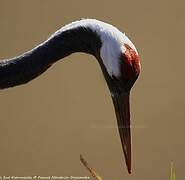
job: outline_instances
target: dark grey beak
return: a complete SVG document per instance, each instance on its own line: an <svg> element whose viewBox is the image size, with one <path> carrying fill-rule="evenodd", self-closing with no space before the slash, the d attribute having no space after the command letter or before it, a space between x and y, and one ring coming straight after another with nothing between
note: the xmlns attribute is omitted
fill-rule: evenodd
<svg viewBox="0 0 185 180"><path fill-rule="evenodd" d="M122 94L117 93L113 93L112 96L113 101L116 115L117 118L117 122L120 136L123 150L127 167L129 173L131 173L131 140L130 123L130 112L129 95L130 93L128 92L126 93L120 93Z"/></svg>

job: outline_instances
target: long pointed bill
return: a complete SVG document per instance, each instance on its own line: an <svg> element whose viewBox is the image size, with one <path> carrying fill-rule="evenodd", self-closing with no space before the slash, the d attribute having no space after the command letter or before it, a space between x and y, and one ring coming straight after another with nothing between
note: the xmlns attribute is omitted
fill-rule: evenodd
<svg viewBox="0 0 185 180"><path fill-rule="evenodd" d="M112 96L113 101L115 109L115 111L117 119L118 127L121 140L123 150L125 158L125 160L127 167L129 173L131 173L131 141L130 124L130 110L129 97L129 93L124 93L120 94L114 93Z"/></svg>

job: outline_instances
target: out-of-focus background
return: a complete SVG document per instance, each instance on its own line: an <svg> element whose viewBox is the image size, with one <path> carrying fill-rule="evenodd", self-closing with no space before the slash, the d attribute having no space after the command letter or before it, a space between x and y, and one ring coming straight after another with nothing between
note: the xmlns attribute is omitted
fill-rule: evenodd
<svg viewBox="0 0 185 180"><path fill-rule="evenodd" d="M84 0L72 1L50 0L30 1L18 0L14 1L6 0L0 0L0 59L9 58L31 49L44 40L63 25L83 17L95 18L113 24L126 33L135 44L141 57L142 63L142 72L140 77L132 91L131 105L132 117L132 125L133 171L132 175L128 175L125 165L113 107L109 92L97 62L93 57L85 54L74 54L57 63L45 73L38 78L26 85L0 91L0 175L35 175L48 176L52 175L61 176L85 176L89 175L78 159L82 153L88 161L101 175L105 180L114 179L119 180L123 179L130 180L148 179L153 180L166 180L170 178L170 164L172 160L175 164L178 178L185 178L184 168L185 164L185 140L185 109L185 91L184 30L185 25L184 16L184 1L159 0L151 1L146 0L134 1L100 1L96 0L90 1Z"/></svg>

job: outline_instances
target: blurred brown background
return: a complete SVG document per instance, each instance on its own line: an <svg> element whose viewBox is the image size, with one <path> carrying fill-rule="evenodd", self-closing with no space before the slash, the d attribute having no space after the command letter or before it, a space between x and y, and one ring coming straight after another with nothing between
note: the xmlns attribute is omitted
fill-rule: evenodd
<svg viewBox="0 0 185 180"><path fill-rule="evenodd" d="M185 178L184 168L185 164L185 138L185 109L185 93L184 46L184 1L157 0L153 1L144 0L136 1L101 1L95 0L91 1L83 0L74 1L50 0L30 1L18 0L14 1L8 0L0 0L0 59L12 57L32 48L44 40L51 34L65 24L84 17L94 18L108 22L116 26L127 34L135 44L140 54L142 61L142 73L132 92L132 102L131 107L132 113L133 171L132 175L128 175L125 165L114 112L112 102L106 85L103 79L99 66L94 58L85 54L74 54L57 63L44 74L27 85L1 91L0 96L0 175L38 175L45 176L50 175L67 176L71 175L78 176L90 175L79 161L79 155L83 154L90 164L107 180L133 180L148 179L153 180L170 179L170 164L172 160L175 164L178 178Z"/></svg>

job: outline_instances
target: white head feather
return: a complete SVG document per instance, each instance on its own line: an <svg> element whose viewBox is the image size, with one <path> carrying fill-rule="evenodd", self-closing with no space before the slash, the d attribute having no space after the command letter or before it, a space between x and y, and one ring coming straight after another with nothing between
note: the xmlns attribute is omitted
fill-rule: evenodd
<svg viewBox="0 0 185 180"><path fill-rule="evenodd" d="M107 71L111 77L113 75L118 77L121 74L120 69L119 60L121 53L123 54L126 50L124 44L127 44L138 53L134 45L125 34L120 31L115 27L114 26L104 22L94 19L81 19L83 20L75 21L61 28L58 32L64 31L70 29L81 27L87 27L91 29L97 33L99 35L102 42L102 46L100 51L100 55L107 70Z"/></svg>

